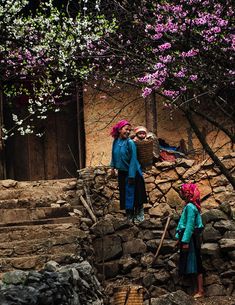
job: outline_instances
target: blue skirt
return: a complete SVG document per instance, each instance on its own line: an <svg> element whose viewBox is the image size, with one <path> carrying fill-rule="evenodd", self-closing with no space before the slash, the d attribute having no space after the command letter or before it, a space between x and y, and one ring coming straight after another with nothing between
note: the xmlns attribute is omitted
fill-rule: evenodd
<svg viewBox="0 0 235 305"><path fill-rule="evenodd" d="M143 207L143 203L147 203L147 198L143 176L138 172L137 173L135 179L135 183L132 185L128 184L128 172L119 170L118 173L118 183L120 195L120 209L137 210L141 209Z"/></svg>
<svg viewBox="0 0 235 305"><path fill-rule="evenodd" d="M201 245L200 241L201 235L196 228L196 232L194 232L191 238L189 245L189 249L184 249L182 248L182 244L180 244L180 248L179 267L179 275L195 274L199 274L203 273L203 269L201 257Z"/></svg>

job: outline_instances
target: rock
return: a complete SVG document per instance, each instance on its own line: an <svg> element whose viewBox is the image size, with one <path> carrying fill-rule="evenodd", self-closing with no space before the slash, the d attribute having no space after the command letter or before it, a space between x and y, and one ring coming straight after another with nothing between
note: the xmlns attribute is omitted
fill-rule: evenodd
<svg viewBox="0 0 235 305"><path fill-rule="evenodd" d="M177 158L176 161L177 165L177 169L179 165L179 167L190 168L194 165L195 161L194 160L190 160L182 158Z"/></svg>
<svg viewBox="0 0 235 305"><path fill-rule="evenodd" d="M218 202L216 202L213 196L211 196L205 200L202 201L201 206L203 211L212 209L218 209L220 205Z"/></svg>
<svg viewBox="0 0 235 305"><path fill-rule="evenodd" d="M143 283L144 287L148 288L152 285L154 285L156 283L156 279L154 274L148 273L147 272L146 276L143 277Z"/></svg>
<svg viewBox="0 0 235 305"><path fill-rule="evenodd" d="M99 238L95 240L94 240L93 244L95 252L96 257L98 262L102 261L104 258L104 262L105 261L116 258L120 255L122 254L122 248L121 241L120 237L111 235L108 235L103 238Z"/></svg>
<svg viewBox="0 0 235 305"><path fill-rule="evenodd" d="M222 220L227 220L228 218L226 214L221 211L217 209L212 209L202 214L202 218L204 225L212 221L218 221L224 219Z"/></svg>
<svg viewBox="0 0 235 305"><path fill-rule="evenodd" d="M22 270L16 270L18 271L13 271L4 273L3 275L2 282L9 285L10 284L16 285L20 284L24 284L27 278L28 274L28 272L20 271Z"/></svg>
<svg viewBox="0 0 235 305"><path fill-rule="evenodd" d="M13 187L13 188L17 185L17 181L10 179L6 179L1 181L1 185L6 188L10 188Z"/></svg>
<svg viewBox="0 0 235 305"><path fill-rule="evenodd" d="M158 189L156 188L152 190L149 194L149 196L150 202L154 203L163 197L165 195Z"/></svg>
<svg viewBox="0 0 235 305"><path fill-rule="evenodd" d="M171 183L169 182L167 183L163 183L158 186L159 188L162 192L163 194L164 192L164 194L168 192L171 187Z"/></svg>
<svg viewBox="0 0 235 305"><path fill-rule="evenodd" d="M59 266L59 264L57 262L53 261L48 261L45 265L45 270L53 272L58 270Z"/></svg>
<svg viewBox="0 0 235 305"><path fill-rule="evenodd" d="M51 203L50 207L51 206L53 208L60 208L60 204L58 203Z"/></svg>
<svg viewBox="0 0 235 305"><path fill-rule="evenodd" d="M139 230L136 226L132 226L132 227L118 231L116 233L121 239L124 242L130 241L131 240L136 237L137 237Z"/></svg>
<svg viewBox="0 0 235 305"><path fill-rule="evenodd" d="M113 218L112 222L113 224L114 230L116 231L121 229L130 228L128 227L132 226L132 223L131 225L127 218Z"/></svg>
<svg viewBox="0 0 235 305"><path fill-rule="evenodd" d="M147 248L145 243L140 239L133 239L129 241L123 243L123 251L124 255L127 254L138 254L145 253Z"/></svg>
<svg viewBox="0 0 235 305"><path fill-rule="evenodd" d="M85 217L81 217L80 220L83 224L84 223L89 227L91 227L93 225L93 221L89 218Z"/></svg>
<svg viewBox="0 0 235 305"><path fill-rule="evenodd" d="M96 223L91 227L91 231L97 236L103 236L109 234L114 233L114 227L112 221L107 219L102 219L104 220L101 220Z"/></svg>
<svg viewBox="0 0 235 305"><path fill-rule="evenodd" d="M60 206L61 206L67 203L67 201L63 200L57 200L56 203L57 204Z"/></svg>
<svg viewBox="0 0 235 305"><path fill-rule="evenodd" d="M186 172L183 176L183 179L187 179L192 180L192 179L194 176L194 175L198 173L201 167L201 165L199 164L197 164L193 166L187 171Z"/></svg>
<svg viewBox="0 0 235 305"><path fill-rule="evenodd" d="M140 262L142 266L147 267L151 265L153 261L154 257L155 256L151 253L146 253L142 255L141 258Z"/></svg>
<svg viewBox="0 0 235 305"><path fill-rule="evenodd" d="M146 184L150 183L151 184L155 182L155 178L152 176L148 176L150 177L145 177L144 180Z"/></svg>
<svg viewBox="0 0 235 305"><path fill-rule="evenodd" d="M83 216L83 215L82 211L81 211L77 209L73 209L73 212L77 215L81 217Z"/></svg>
<svg viewBox="0 0 235 305"><path fill-rule="evenodd" d="M171 168L175 166L175 163L170 162L166 161L161 162L155 163L155 167L158 169L160 169Z"/></svg>
<svg viewBox="0 0 235 305"><path fill-rule="evenodd" d="M206 242L213 242L220 239L222 237L219 231L218 231L213 227L211 223L209 224L205 227L205 228L203 232L203 241Z"/></svg>
<svg viewBox="0 0 235 305"><path fill-rule="evenodd" d="M145 186L147 192L149 192L153 191L156 187L155 183L146 183Z"/></svg>
<svg viewBox="0 0 235 305"><path fill-rule="evenodd" d="M149 295L150 293L151 298L156 298L160 296L164 295L168 293L167 290L164 289L160 287L152 285L149 290Z"/></svg>
<svg viewBox="0 0 235 305"><path fill-rule="evenodd" d="M183 176L187 169L183 167L179 166L181 167L176 167L175 169L178 175L181 177Z"/></svg>
<svg viewBox="0 0 235 305"><path fill-rule="evenodd" d="M229 251L228 254L229 258L233 261L235 262L235 250L233 251Z"/></svg>
<svg viewBox="0 0 235 305"><path fill-rule="evenodd" d="M216 284L215 284L208 286L206 289L206 294L208 297L213 296L221 296L226 294L225 291L224 287L222 285Z"/></svg>
<svg viewBox="0 0 235 305"><path fill-rule="evenodd" d="M212 190L210 185L208 181L209 180L203 180L198 183L198 187L200 191L201 198L203 201L203 198L208 197L208 195L212 194Z"/></svg>
<svg viewBox="0 0 235 305"><path fill-rule="evenodd" d="M184 202L177 192L173 189L171 188L167 194L166 195L168 205L172 208L178 208L176 209L183 208L184 204Z"/></svg>
<svg viewBox="0 0 235 305"><path fill-rule="evenodd" d="M219 221L218 221L214 224L214 228L221 232L223 234L227 231L235 231L235 223L234 221L226 220L221 220ZM235 232L234 233L235 235Z"/></svg>
<svg viewBox="0 0 235 305"><path fill-rule="evenodd" d="M227 251L231 251L235 250L235 238L231 239L227 239L223 238L219 241L219 243L221 250Z"/></svg>
<svg viewBox="0 0 235 305"><path fill-rule="evenodd" d="M220 277L218 275L214 274L209 274L205 276L204 281L204 286L206 286L214 284L221 284Z"/></svg>
<svg viewBox="0 0 235 305"><path fill-rule="evenodd" d="M178 175L176 171L173 168L172 170L168 170L161 173L160 174L158 177L159 180L159 178L161 179L169 181L174 181L178 179ZM156 184L156 181L155 182Z"/></svg>
<svg viewBox="0 0 235 305"><path fill-rule="evenodd" d="M167 214L166 213L169 215L172 211L168 204L164 203L161 203L156 206L155 206L150 209L149 210L149 214L153 216L161 217Z"/></svg>
<svg viewBox="0 0 235 305"><path fill-rule="evenodd" d="M221 203L220 206L220 210L230 217L232 216L232 212L231 205L227 202L223 202L225 203Z"/></svg>
<svg viewBox="0 0 235 305"><path fill-rule="evenodd" d="M103 275L103 271L104 272L104 276L106 280L112 278L114 278L119 274L120 270L118 261L113 261L109 262L105 262L104 264L100 264L96 265L98 272Z"/></svg>
<svg viewBox="0 0 235 305"><path fill-rule="evenodd" d="M163 283L161 284L168 282L169 278L170 280L170 276L169 272L168 272L164 270L161 270L154 273L155 278L158 283Z"/></svg>
<svg viewBox="0 0 235 305"><path fill-rule="evenodd" d="M127 256L123 256L119 261L120 268L124 274L129 272L134 268L137 266L138 266L138 261L134 259L129 255L125 255Z"/></svg>
<svg viewBox="0 0 235 305"><path fill-rule="evenodd" d="M163 227L163 226L160 220L158 219L147 219L143 221L139 226L144 229L162 229Z"/></svg>
<svg viewBox="0 0 235 305"><path fill-rule="evenodd" d="M177 290L176 292L166 294L161 296L157 298L151 298L151 304L154 305L190 305L195 304L195 302L193 298L181 290Z"/></svg>
<svg viewBox="0 0 235 305"><path fill-rule="evenodd" d="M102 192L102 196L103 194L106 198L111 199L113 195L113 191L109 188L105 186Z"/></svg>
<svg viewBox="0 0 235 305"><path fill-rule="evenodd" d="M204 254L212 256L218 256L219 254L219 247L217 243L206 243L202 244L201 250L202 254Z"/></svg>

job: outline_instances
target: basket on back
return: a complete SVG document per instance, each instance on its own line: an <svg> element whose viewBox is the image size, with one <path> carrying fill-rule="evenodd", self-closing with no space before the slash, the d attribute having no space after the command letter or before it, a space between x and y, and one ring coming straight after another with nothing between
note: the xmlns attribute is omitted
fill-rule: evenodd
<svg viewBox="0 0 235 305"><path fill-rule="evenodd" d="M147 170L152 168L153 160L153 141L154 140L151 139L147 140L135 142L136 143L137 151L137 156L138 160L140 163L143 170Z"/></svg>

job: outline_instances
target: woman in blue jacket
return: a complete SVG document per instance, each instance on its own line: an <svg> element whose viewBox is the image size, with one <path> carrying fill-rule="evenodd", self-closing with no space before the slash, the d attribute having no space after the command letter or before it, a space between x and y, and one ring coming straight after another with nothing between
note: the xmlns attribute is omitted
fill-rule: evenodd
<svg viewBox="0 0 235 305"><path fill-rule="evenodd" d="M176 238L177 238L180 250L179 267L179 274L182 275L193 274L197 275L197 281L198 289L194 297L196 298L204 296L203 283L203 272L201 256L201 233L204 227L202 221L201 215L200 213L201 209L200 204L200 193L196 184L189 183L187 184L183 184L181 188L181 194L184 199L186 204L182 212L176 231Z"/></svg>
<svg viewBox="0 0 235 305"><path fill-rule="evenodd" d="M128 219L133 220L139 222L144 220L144 216L143 203L147 202L147 198L145 189L145 185L141 170L140 165L137 159L136 145L135 145L134 141L129 138L131 130L131 126L129 122L125 120L120 120L112 129L111 134L114 139L112 147L112 158L111 162L112 174L115 175L115 169L118 170L118 181L120 196L120 209L125 209Z"/></svg>

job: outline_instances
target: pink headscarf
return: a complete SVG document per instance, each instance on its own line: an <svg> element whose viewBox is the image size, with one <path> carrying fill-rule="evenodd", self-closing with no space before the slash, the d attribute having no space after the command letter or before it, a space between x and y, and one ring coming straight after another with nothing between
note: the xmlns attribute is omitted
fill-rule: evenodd
<svg viewBox="0 0 235 305"><path fill-rule="evenodd" d="M130 124L127 120L122 120L120 121L115 125L112 127L111 133L110 133L113 138L118 138L119 134L119 130L123 127L127 125L131 125Z"/></svg>
<svg viewBox="0 0 235 305"><path fill-rule="evenodd" d="M200 192L196 184L191 183L187 183L182 185L181 190L183 197L186 199L187 203L190 202L194 204L197 208L200 212L201 211L200 200Z"/></svg>

